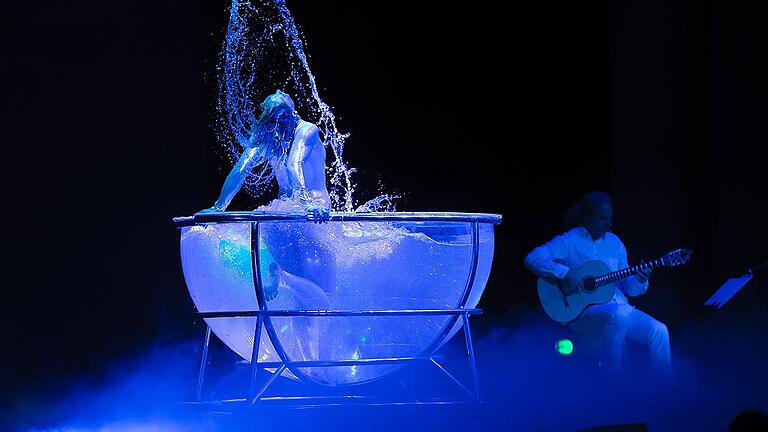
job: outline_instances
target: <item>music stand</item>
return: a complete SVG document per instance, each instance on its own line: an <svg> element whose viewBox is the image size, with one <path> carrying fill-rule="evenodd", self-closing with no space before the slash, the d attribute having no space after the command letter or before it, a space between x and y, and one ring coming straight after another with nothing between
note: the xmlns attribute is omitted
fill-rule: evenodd
<svg viewBox="0 0 768 432"><path fill-rule="evenodd" d="M753 278L755 271L768 266L768 261L765 262L747 270L747 272L741 276L728 279L705 303L705 306L715 306L719 310Z"/></svg>

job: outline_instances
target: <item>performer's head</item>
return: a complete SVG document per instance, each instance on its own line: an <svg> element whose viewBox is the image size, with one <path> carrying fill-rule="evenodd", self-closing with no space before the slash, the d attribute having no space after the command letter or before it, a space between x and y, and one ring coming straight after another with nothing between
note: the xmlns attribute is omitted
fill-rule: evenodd
<svg viewBox="0 0 768 432"><path fill-rule="evenodd" d="M259 105L261 112L253 127L253 133L256 138L256 144L265 146L268 160L276 156L286 156L294 137L295 129L300 119L296 112L294 103L288 94L278 90L274 94L270 95Z"/></svg>
<svg viewBox="0 0 768 432"><path fill-rule="evenodd" d="M294 103L288 94L285 93L278 89L274 94L268 96L259 106L262 111L258 120L263 121L271 117L275 117L285 113L292 114L295 112L295 107Z"/></svg>
<svg viewBox="0 0 768 432"><path fill-rule="evenodd" d="M274 175L271 168L273 163L283 164L287 161L287 157L294 139L296 128L301 120L295 109L294 103L287 94L279 90L267 97L258 107L262 110L257 118L253 119L250 132L250 140L241 144L245 147L252 145L264 149L259 154L256 166L251 172L248 180L248 184L252 191L259 193L265 190Z"/></svg>
<svg viewBox="0 0 768 432"><path fill-rule="evenodd" d="M581 224L590 234L595 239L602 238L611 227L612 223L613 211L611 199L607 193L599 191L594 191L588 193L583 196L580 202L581 212L582 213Z"/></svg>

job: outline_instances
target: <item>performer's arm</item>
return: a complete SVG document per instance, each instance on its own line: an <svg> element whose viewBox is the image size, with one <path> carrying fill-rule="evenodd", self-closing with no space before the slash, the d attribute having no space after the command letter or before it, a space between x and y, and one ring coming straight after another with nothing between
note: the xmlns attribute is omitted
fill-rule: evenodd
<svg viewBox="0 0 768 432"><path fill-rule="evenodd" d="M571 268L556 261L566 259L568 255L568 246L567 241L563 235L559 235L543 245L537 247L526 256L523 264L539 277L563 279Z"/></svg>
<svg viewBox="0 0 768 432"><path fill-rule="evenodd" d="M648 279L640 280L642 279L639 275L635 275L620 282L620 287L624 293L629 296L637 296L645 293L648 288ZM628 267L627 251L622 243L619 255L619 269L623 269Z"/></svg>
<svg viewBox="0 0 768 432"><path fill-rule="evenodd" d="M235 165L227 177L220 193L219 197L213 207L205 211L224 211L231 202L234 197L241 188L250 172L251 171L263 152L262 146L255 146L246 149L240 157Z"/></svg>

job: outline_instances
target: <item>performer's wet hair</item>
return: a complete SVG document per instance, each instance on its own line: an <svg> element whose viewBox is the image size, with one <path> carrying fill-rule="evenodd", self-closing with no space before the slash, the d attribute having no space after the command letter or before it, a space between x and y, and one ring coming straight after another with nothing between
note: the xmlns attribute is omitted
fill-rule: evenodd
<svg viewBox="0 0 768 432"><path fill-rule="evenodd" d="M294 139L296 128L301 119L295 109L294 103L288 94L278 90L273 94L267 97L259 106L261 110L259 117L255 120L251 129L251 135L256 146L262 146L264 151L254 170L248 180L248 184L252 190L259 190L269 182L273 176L270 166L269 161L275 161L279 164L285 163L292 143Z"/></svg>
<svg viewBox="0 0 768 432"><path fill-rule="evenodd" d="M253 126L252 134L256 137L256 145L262 145L266 146L265 160L271 160L276 157L281 159L286 157L294 138L296 127L300 120L292 100L287 94L277 89L275 94L268 96L260 105L261 113Z"/></svg>

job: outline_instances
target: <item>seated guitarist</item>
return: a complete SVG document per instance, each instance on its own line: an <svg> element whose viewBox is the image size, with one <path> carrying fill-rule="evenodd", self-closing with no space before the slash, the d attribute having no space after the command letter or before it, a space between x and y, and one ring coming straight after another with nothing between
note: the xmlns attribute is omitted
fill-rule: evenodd
<svg viewBox="0 0 768 432"><path fill-rule="evenodd" d="M575 277L573 270L592 260L602 261L613 271L628 267L627 253L624 245L617 236L609 232L613 211L610 196L603 192L590 192L584 196L575 208L579 216L580 225L558 236L531 251L525 258L524 264L539 277L561 279L564 295L583 290L582 281ZM664 324L629 304L627 297L641 295L647 290L650 270L642 270L638 274L618 283L613 298L606 303L588 306L580 317L568 324L577 332L597 333L601 336L605 366L611 371L620 371L623 342L628 338L648 347L652 367L665 378L670 380L672 375L669 336L667 328Z"/></svg>

